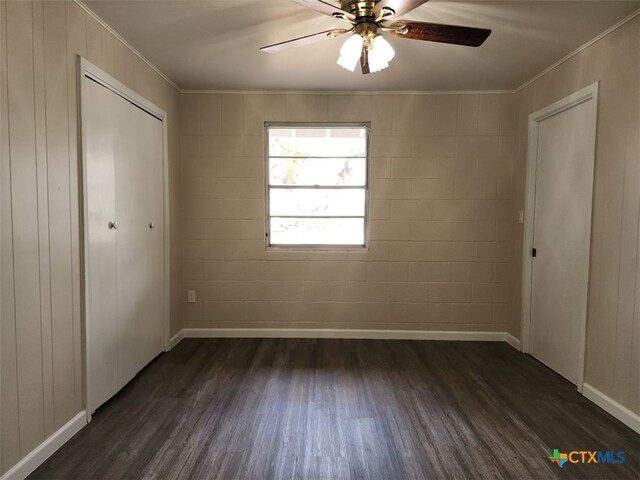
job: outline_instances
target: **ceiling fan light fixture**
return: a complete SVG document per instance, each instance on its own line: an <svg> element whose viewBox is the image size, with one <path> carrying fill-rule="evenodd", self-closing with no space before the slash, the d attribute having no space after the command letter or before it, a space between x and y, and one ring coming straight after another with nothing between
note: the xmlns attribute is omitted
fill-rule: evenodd
<svg viewBox="0 0 640 480"><path fill-rule="evenodd" d="M395 52L391 46L382 35L376 35L371 42L368 52L369 69L370 68L371 73L380 71L388 67L390 61L395 57Z"/></svg>
<svg viewBox="0 0 640 480"><path fill-rule="evenodd" d="M417 8L429 0L341 0L339 8L325 0L293 0L318 12L349 23L351 28L333 29L262 47L263 52L277 52L287 48L304 45L321 39L332 38L344 34L353 33L342 46L337 64L353 73L360 62L363 75L383 70L388 67L395 54L394 49L380 33L384 32L396 38L407 39L475 47L481 46L491 33L490 29L405 20L397 18Z"/></svg>
<svg viewBox="0 0 640 480"><path fill-rule="evenodd" d="M354 72L360 58L364 41L364 38L358 34L352 34L346 41L340 49L340 56L337 62L338 65L352 72Z"/></svg>

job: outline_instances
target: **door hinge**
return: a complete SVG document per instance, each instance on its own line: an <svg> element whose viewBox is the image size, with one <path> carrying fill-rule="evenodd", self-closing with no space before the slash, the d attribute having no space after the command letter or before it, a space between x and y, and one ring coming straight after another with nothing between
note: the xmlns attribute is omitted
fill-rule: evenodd
<svg viewBox="0 0 640 480"><path fill-rule="evenodd" d="M532 248L532 253L531 251L532 257L537 257L537 250L536 248Z"/></svg>

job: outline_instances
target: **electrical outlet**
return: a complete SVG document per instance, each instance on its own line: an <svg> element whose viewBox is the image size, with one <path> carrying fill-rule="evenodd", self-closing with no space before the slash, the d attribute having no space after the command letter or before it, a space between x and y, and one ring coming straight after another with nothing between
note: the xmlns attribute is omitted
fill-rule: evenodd
<svg viewBox="0 0 640 480"><path fill-rule="evenodd" d="M196 291L194 290L188 290L188 295L187 302L190 303L195 303L196 301Z"/></svg>

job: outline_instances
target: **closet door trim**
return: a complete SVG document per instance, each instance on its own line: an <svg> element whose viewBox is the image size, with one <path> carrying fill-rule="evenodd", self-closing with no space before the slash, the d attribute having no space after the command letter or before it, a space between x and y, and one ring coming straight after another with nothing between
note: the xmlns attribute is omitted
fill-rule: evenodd
<svg viewBox="0 0 640 480"><path fill-rule="evenodd" d="M82 316L84 320L83 340L84 344L83 358L84 368L84 399L87 415L87 423L91 420L90 398L89 400L91 379L89 375L89 360L91 356L90 339L90 331L91 325L88 306L90 301L88 287L89 270L88 217L86 165L87 158L85 146L82 140L85 136L85 128L83 111L86 106L85 77L101 85L155 117L162 122L163 180L163 273L164 351L168 349L170 326L170 248L169 235L170 229L169 220L168 147L167 116L165 111L161 109L105 72L101 69L82 57L78 56L79 87L80 91L79 113L81 121L80 144L82 175L81 185L83 214L82 221L83 283Z"/></svg>

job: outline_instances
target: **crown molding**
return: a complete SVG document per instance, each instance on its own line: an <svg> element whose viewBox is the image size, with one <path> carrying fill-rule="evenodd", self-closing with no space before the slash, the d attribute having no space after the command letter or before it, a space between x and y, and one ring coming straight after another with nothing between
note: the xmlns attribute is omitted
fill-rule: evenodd
<svg viewBox="0 0 640 480"><path fill-rule="evenodd" d="M600 40L604 38L616 30L632 20L640 14L640 8L626 17L603 32L576 49L548 67L544 70L536 75L514 90L514 94L518 92L530 85L543 76L562 64L569 60Z"/></svg>
<svg viewBox="0 0 640 480"><path fill-rule="evenodd" d="M321 91L289 91L267 90L194 90L182 89L180 93L189 94L220 94L224 95L228 94L232 95L236 94L253 95L349 95L443 95L452 95L493 94L497 95L514 93L514 90L477 90L455 91L361 91L333 91L329 90Z"/></svg>
<svg viewBox="0 0 640 480"><path fill-rule="evenodd" d="M72 1L81 8L104 28L108 31L146 64L156 73L166 81L170 85L179 92L181 92L181 88L171 79L128 42L108 24L85 4L80 0L74 0Z"/></svg>

